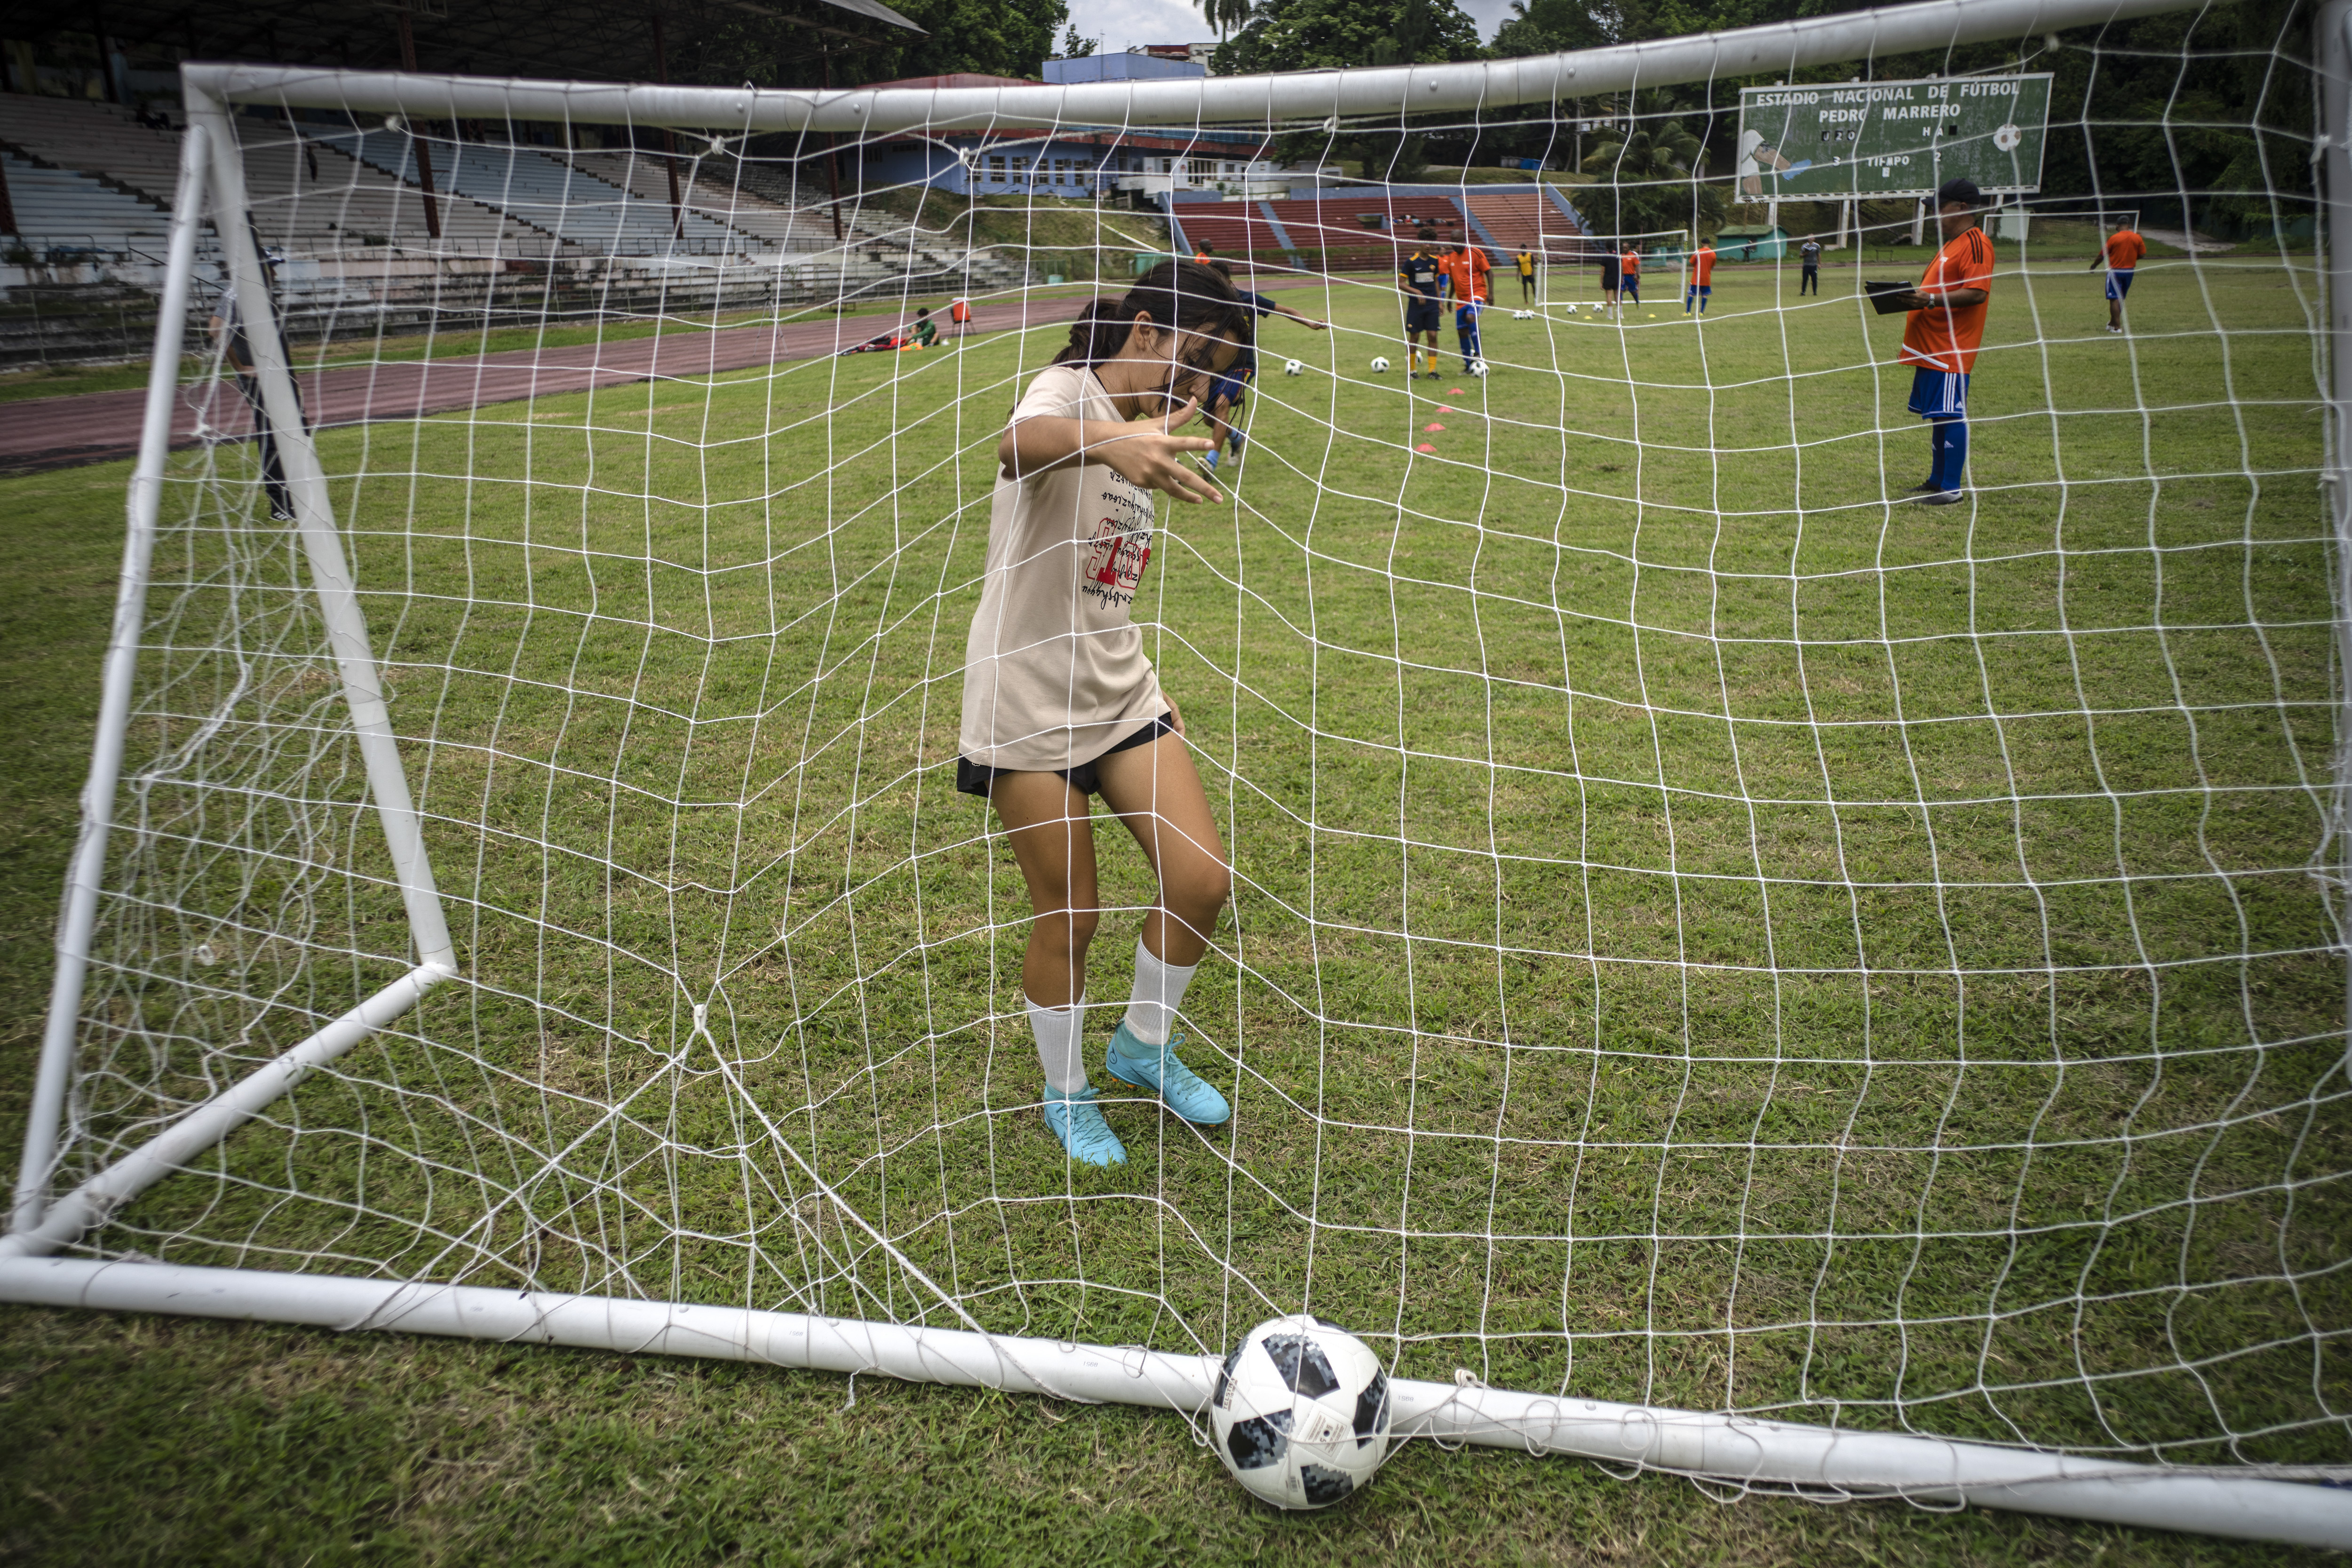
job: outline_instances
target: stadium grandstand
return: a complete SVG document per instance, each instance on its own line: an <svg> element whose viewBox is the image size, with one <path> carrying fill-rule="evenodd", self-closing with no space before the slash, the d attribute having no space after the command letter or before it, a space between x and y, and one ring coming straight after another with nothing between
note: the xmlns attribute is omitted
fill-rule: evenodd
<svg viewBox="0 0 2352 1568"><path fill-rule="evenodd" d="M1579 261L1591 250L1589 225L1556 185L1536 184L1461 188L1427 184L1323 188L1281 199L1249 202L1178 203L1170 208L1180 247L1266 264L1335 272L1391 269L1400 251L1414 248L1419 229L1430 226L1448 247L1466 242L1489 249L1497 264L1517 249L1531 249L1549 263Z"/></svg>
<svg viewBox="0 0 2352 1568"><path fill-rule="evenodd" d="M1023 260L915 224L867 199L849 159L778 137L744 146L682 133L624 133L557 124L445 121L394 125L315 112L247 110L238 122L256 229L278 256L289 329L334 337L374 331L474 292L487 312L612 316L702 305L817 302L1002 289L1028 279ZM594 79L740 79L740 61L713 49L732 12L691 3L635 12L586 4L543 8L520 28L471 7L419 7L362 18L202 2L187 7L128 4L107 8L103 35L47 31L16 20L0 103L0 285L32 311L0 323L0 365L137 353L136 339L91 330L76 310L152 298L161 277L179 162L178 60L205 58ZM883 34L907 35L914 26L876 0L810 0L799 10L762 8L778 36L809 39L820 71L850 74ZM803 62L779 49L772 74L789 79ZM202 240L203 276L216 276L215 238ZM91 26L79 14L53 26Z"/></svg>

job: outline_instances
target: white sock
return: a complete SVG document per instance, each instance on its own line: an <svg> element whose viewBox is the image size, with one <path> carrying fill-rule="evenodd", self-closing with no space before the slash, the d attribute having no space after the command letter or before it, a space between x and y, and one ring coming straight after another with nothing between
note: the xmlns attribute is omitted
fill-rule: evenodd
<svg viewBox="0 0 2352 1568"><path fill-rule="evenodd" d="M1024 998L1047 1085L1058 1093L1069 1094L1088 1086L1083 1057L1083 1034L1084 995L1067 1008L1049 1008Z"/></svg>
<svg viewBox="0 0 2352 1568"><path fill-rule="evenodd" d="M1166 1045L1171 1032L1176 1012L1199 964L1182 967L1168 964L1150 952L1139 940L1136 951L1136 978L1132 997L1124 1019L1128 1027L1137 1039L1149 1046Z"/></svg>

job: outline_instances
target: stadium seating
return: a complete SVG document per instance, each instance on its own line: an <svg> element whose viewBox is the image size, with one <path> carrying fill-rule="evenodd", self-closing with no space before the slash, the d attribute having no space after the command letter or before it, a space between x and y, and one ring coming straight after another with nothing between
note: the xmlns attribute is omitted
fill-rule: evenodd
<svg viewBox="0 0 2352 1568"><path fill-rule="evenodd" d="M1507 253L1528 248L1547 258L1564 259L1581 254L1580 237L1584 232L1569 210L1542 192L1518 191L1487 194L1471 190L1459 199L1494 243Z"/></svg>
<svg viewBox="0 0 2352 1568"><path fill-rule="evenodd" d="M748 188L737 176L742 165L733 158L713 159L681 155L676 159L680 196L688 209L768 246L785 250L827 249L835 244L830 221L822 212L779 204ZM670 200L669 175L663 154L645 152L573 153L570 161L583 172L667 208Z"/></svg>
<svg viewBox="0 0 2352 1568"><path fill-rule="evenodd" d="M646 201L558 158L530 148L496 143L436 142L430 144L435 188L462 195L565 242L595 251L620 255L716 254L746 249L745 237L692 209L684 214L683 234L674 233L674 216L667 204ZM417 177L414 139L405 133L380 131L328 133L316 139L412 182Z"/></svg>
<svg viewBox="0 0 2352 1568"><path fill-rule="evenodd" d="M240 121L247 189L262 241L310 255L396 243L410 250L429 245L419 189L285 125L247 116ZM0 93L0 142L110 187L147 211L123 232L152 236L160 247L177 184L178 135L138 125L127 109L88 101ZM551 237L465 198L444 196L439 204L443 247L472 254L544 255L555 247ZM91 225L43 204L32 214L19 198L18 222L27 241L46 241L54 231L67 249Z"/></svg>
<svg viewBox="0 0 2352 1568"><path fill-rule="evenodd" d="M113 258L141 254L160 262L167 248L169 216L156 206L73 170L45 167L12 152L0 152L22 245L47 261Z"/></svg>

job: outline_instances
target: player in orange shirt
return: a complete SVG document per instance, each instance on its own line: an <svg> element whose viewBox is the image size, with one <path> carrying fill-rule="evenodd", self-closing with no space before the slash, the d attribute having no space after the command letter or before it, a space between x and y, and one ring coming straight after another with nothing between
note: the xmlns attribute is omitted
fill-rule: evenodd
<svg viewBox="0 0 2352 1568"><path fill-rule="evenodd" d="M1703 241L1689 258L1690 272L1685 301L1685 315L1690 314L1693 303L1696 304L1699 315L1704 315L1711 294L1711 279L1717 254L1708 243Z"/></svg>
<svg viewBox="0 0 2352 1568"><path fill-rule="evenodd" d="M2107 269L2105 295L2109 307L2107 331L2121 334L2123 304L2130 288L2137 261L2146 256L2147 247L2142 236L2118 220L2113 226L2113 231L2090 264L2093 268L2105 265Z"/></svg>
<svg viewBox="0 0 2352 1568"><path fill-rule="evenodd" d="M1981 343L1995 258L1992 245L1978 225L1982 195L1971 180L1958 178L1946 182L1937 193L1938 228L1946 242L1906 301L1909 313L1897 362L1916 367L1908 408L1930 422L1932 468L1929 478L1908 496L1928 504L1953 504L1962 500L1968 443L1966 400L1969 377Z"/></svg>
<svg viewBox="0 0 2352 1568"><path fill-rule="evenodd" d="M1490 294L1491 262L1485 251L1465 239L1460 249L1444 257L1440 263L1456 303L1455 317L1458 340L1465 374L1473 373L1483 353L1476 318Z"/></svg>
<svg viewBox="0 0 2352 1568"><path fill-rule="evenodd" d="M1633 303L1640 303L1641 253L1629 246L1620 258L1621 289L1622 298Z"/></svg>

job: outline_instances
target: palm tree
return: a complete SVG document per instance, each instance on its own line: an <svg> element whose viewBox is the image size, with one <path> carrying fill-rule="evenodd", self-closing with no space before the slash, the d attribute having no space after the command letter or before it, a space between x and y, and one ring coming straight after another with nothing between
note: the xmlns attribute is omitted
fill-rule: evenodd
<svg viewBox="0 0 2352 1568"><path fill-rule="evenodd" d="M1201 0L1205 19L1222 38L1241 28L1248 22L1253 6L1253 0Z"/></svg>
<svg viewBox="0 0 2352 1568"><path fill-rule="evenodd" d="M1685 227L1696 231L1707 221L1719 222L1724 205L1719 192L1694 177L1693 167L1702 155L1701 139L1677 120L1667 120L1601 143L1583 162L1581 170L1601 179L1587 197L1598 210L1589 216L1615 234L1625 235Z"/></svg>

